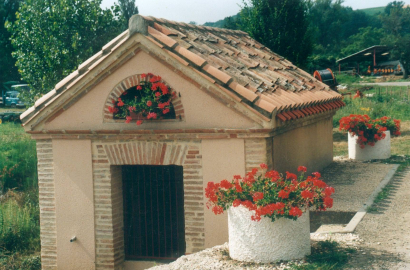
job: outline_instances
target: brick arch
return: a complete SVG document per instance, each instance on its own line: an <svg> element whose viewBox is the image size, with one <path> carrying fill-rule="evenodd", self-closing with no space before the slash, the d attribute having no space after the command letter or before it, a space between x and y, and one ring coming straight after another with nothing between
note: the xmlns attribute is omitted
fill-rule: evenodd
<svg viewBox="0 0 410 270"><path fill-rule="evenodd" d="M141 74L136 74L126 78L120 82L112 89L105 102L103 109L103 122L124 122L124 120L113 119L113 114L109 112L108 106L112 106L112 100L117 100L128 88L135 87L141 83L139 82L146 80L146 78L141 78ZM173 104L176 116L176 120L181 121L185 121L185 117L184 110L181 100L179 93L171 98L171 103ZM175 90L168 84L162 80L160 81L170 88L171 92ZM155 120L158 121L170 121L170 119L165 120Z"/></svg>
<svg viewBox="0 0 410 270"><path fill-rule="evenodd" d="M203 250L205 246L204 219L203 185L201 145L199 141L140 141L136 140L128 141L115 141L94 141L92 146L93 156L93 174L95 218L96 270L121 270L124 263L123 207L121 165L176 165L183 166L184 197L185 231L186 253L191 253Z"/></svg>

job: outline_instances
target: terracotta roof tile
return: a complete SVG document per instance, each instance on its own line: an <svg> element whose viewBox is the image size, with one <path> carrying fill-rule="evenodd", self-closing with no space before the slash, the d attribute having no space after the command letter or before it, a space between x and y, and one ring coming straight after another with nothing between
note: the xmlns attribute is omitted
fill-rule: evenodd
<svg viewBox="0 0 410 270"><path fill-rule="evenodd" d="M288 121L289 120L292 120L293 118L286 112L282 112L282 115L286 117Z"/></svg>
<svg viewBox="0 0 410 270"><path fill-rule="evenodd" d="M167 46L172 48L173 46L177 44L177 42L171 38L167 36L155 29L149 26L148 27L148 33L152 36L157 40L166 45Z"/></svg>
<svg viewBox="0 0 410 270"><path fill-rule="evenodd" d="M180 46L178 46L173 50L179 54L187 59L196 65L200 67L206 63L206 60L205 60L201 57L184 48Z"/></svg>
<svg viewBox="0 0 410 270"><path fill-rule="evenodd" d="M203 70L212 76L216 78L225 84L232 80L232 77L227 74L226 73L221 71L213 66L209 64L207 64L201 69Z"/></svg>
<svg viewBox="0 0 410 270"><path fill-rule="evenodd" d="M195 69L194 70L195 72L199 74L203 77L209 81L214 84L215 82L215 80L203 73L202 72Z"/></svg>
<svg viewBox="0 0 410 270"><path fill-rule="evenodd" d="M250 101L253 102L258 98L258 96L250 90L246 88L234 81L235 82L230 83L229 86L230 88L241 96Z"/></svg>
<svg viewBox="0 0 410 270"><path fill-rule="evenodd" d="M270 113L272 113L277 107L275 106L271 103L263 99L259 98L254 104L261 108Z"/></svg>
<svg viewBox="0 0 410 270"><path fill-rule="evenodd" d="M287 121L287 118L285 116L284 117L282 113L278 114L277 115L277 116L280 120L285 121Z"/></svg>
<svg viewBox="0 0 410 270"><path fill-rule="evenodd" d="M176 31L172 30L171 30L165 26L161 25L157 24L159 23L154 23L154 28L159 31L168 36L172 35L177 36L177 35Z"/></svg>

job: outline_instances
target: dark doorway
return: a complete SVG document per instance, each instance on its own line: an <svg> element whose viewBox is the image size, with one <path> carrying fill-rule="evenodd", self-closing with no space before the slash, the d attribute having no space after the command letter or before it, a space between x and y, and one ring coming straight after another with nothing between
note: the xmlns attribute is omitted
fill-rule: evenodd
<svg viewBox="0 0 410 270"><path fill-rule="evenodd" d="M172 165L165 166L147 165L124 165L122 170L124 209L124 231L125 259L141 260L154 259L175 259L185 254L186 247L185 242L184 205L183 178L183 167Z"/></svg>

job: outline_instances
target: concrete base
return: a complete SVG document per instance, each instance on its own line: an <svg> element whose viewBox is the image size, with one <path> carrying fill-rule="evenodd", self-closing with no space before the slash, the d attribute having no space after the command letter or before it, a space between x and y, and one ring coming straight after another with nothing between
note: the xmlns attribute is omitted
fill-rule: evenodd
<svg viewBox="0 0 410 270"><path fill-rule="evenodd" d="M242 206L237 207L229 207L228 212L229 242L229 253L231 258L236 260L249 262L266 263L282 260L287 260L300 259L311 253L310 236L309 213L305 213L295 221L285 218L281 218L273 222L268 218L264 217L258 222L251 220L251 216L255 213Z"/></svg>
<svg viewBox="0 0 410 270"><path fill-rule="evenodd" d="M386 137L378 142L373 146L367 145L366 144L364 149L361 149L359 144L356 143L358 136L352 136L349 132L348 137L348 143L349 159L361 160L384 159L390 158L391 154L390 135L390 131L385 131Z"/></svg>

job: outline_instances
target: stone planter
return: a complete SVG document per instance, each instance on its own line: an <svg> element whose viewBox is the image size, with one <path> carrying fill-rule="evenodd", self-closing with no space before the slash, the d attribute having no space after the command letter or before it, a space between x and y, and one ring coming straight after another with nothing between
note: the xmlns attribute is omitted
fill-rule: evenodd
<svg viewBox="0 0 410 270"><path fill-rule="evenodd" d="M386 159L391 157L390 131L385 131L386 137L378 142L373 146L365 145L365 148L361 149L359 144L356 143L358 136L352 136L349 132L348 137L348 145L349 159L361 160L382 159Z"/></svg>
<svg viewBox="0 0 410 270"><path fill-rule="evenodd" d="M281 218L273 222L268 218L264 217L258 222L250 220L254 211L250 211L246 208L242 206L228 208L228 215L229 241L229 253L231 258L236 260L248 262L266 263L284 260L300 259L311 253L310 235L309 212L305 213L295 221L285 218Z"/></svg>

